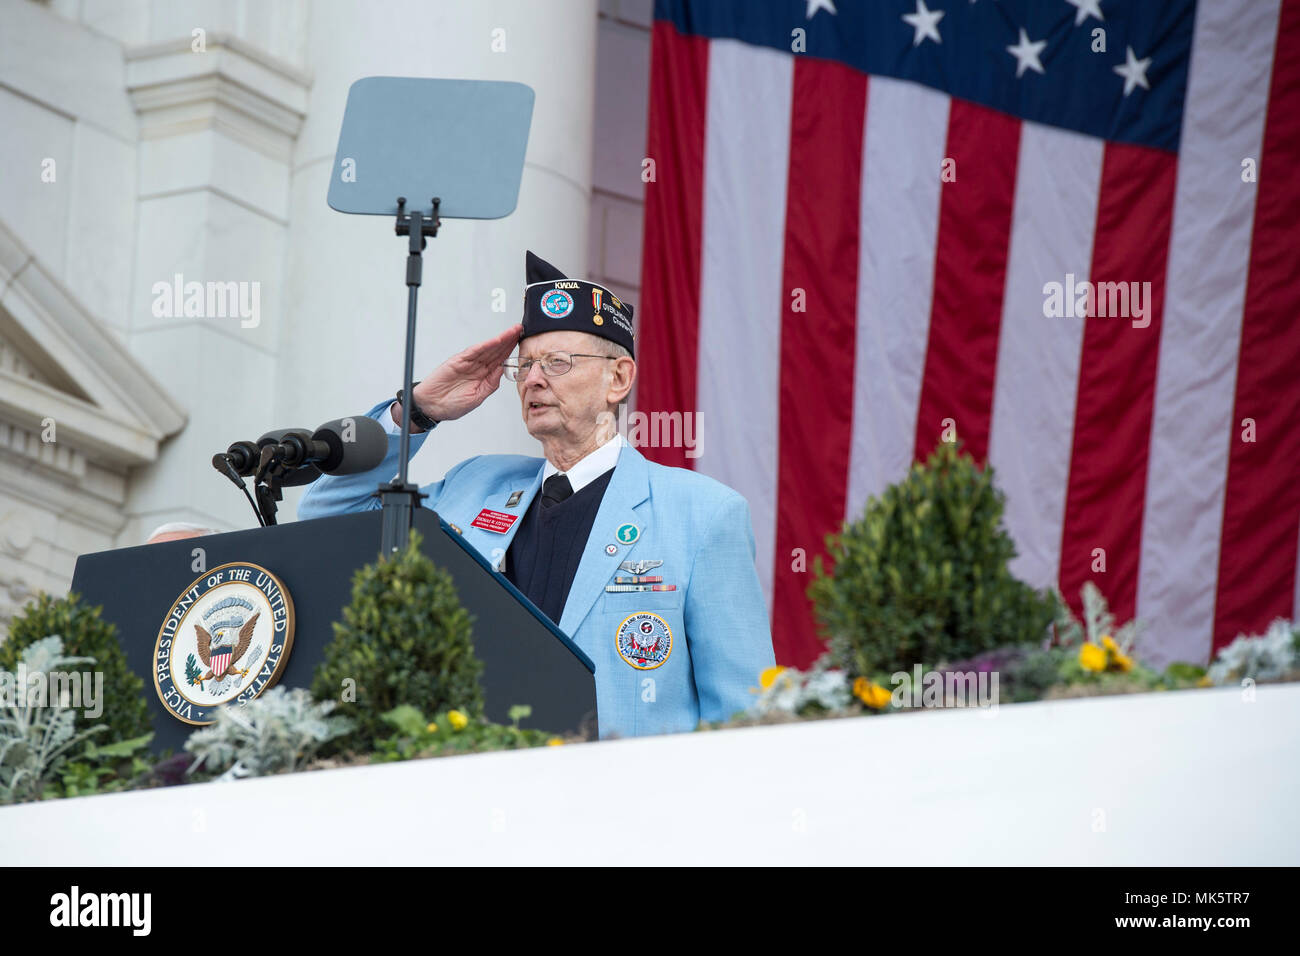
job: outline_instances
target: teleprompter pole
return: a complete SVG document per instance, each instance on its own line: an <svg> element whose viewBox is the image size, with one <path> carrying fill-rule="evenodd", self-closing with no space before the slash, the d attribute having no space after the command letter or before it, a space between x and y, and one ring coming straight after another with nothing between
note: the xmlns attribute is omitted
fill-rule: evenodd
<svg viewBox="0 0 1300 956"><path fill-rule="evenodd" d="M418 291L422 281L422 253L427 243L427 237L436 237L440 224L440 197L433 197L431 215L427 217L419 210L405 211L406 197L397 197L398 210L395 228L396 235L408 237L406 280L408 295L407 330L403 379L403 396L399 446L399 471L394 481L380 485L377 493L380 498L383 514L381 538L381 554L389 556L407 546L414 510L420 506L421 495L418 486L408 482L408 464L410 441L410 404L413 400L413 377Z"/></svg>

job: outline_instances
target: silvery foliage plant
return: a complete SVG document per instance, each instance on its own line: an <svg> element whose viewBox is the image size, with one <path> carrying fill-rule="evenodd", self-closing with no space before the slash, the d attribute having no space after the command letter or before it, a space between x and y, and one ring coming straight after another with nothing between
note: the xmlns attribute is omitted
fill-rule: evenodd
<svg viewBox="0 0 1300 956"><path fill-rule="evenodd" d="M184 748L198 758L195 765L214 772L225 769L219 781L297 770L312 759L323 744L350 731L353 723L346 718L328 716L336 705L333 701L316 702L305 688L286 691L283 687L276 687L243 705L228 705L218 709L215 724L192 733Z"/></svg>
<svg viewBox="0 0 1300 956"><path fill-rule="evenodd" d="M1277 618L1264 635L1255 636L1239 635L1232 643L1221 649L1216 660L1206 672L1210 682L1216 686L1246 680L1267 680L1281 678L1298 665L1297 642L1297 625Z"/></svg>
<svg viewBox="0 0 1300 956"><path fill-rule="evenodd" d="M1075 618L1065 600L1058 595L1057 635L1061 645L1076 648L1085 641L1099 645L1103 636L1110 635L1123 654L1134 654L1140 636L1139 623L1136 619L1130 621L1117 628L1106 599L1098 587L1091 581L1086 581L1081 590L1084 618L1082 622Z"/></svg>
<svg viewBox="0 0 1300 956"><path fill-rule="evenodd" d="M0 805L40 796L66 759L68 751L105 727L100 726L74 734L75 709L65 700L41 699L35 707L26 687L14 686L11 701L0 709ZM54 635L32 643L23 652L21 658L29 682L38 674L66 671L73 665L95 663L92 657L64 657L62 637Z"/></svg>
<svg viewBox="0 0 1300 956"><path fill-rule="evenodd" d="M829 655L822 655L807 672L788 667L777 674L771 685L760 691L757 701L750 707L750 713L760 715L776 712L799 714L808 706L815 705L827 711L835 711L848 707L853 697L845 671L830 667L831 659Z"/></svg>

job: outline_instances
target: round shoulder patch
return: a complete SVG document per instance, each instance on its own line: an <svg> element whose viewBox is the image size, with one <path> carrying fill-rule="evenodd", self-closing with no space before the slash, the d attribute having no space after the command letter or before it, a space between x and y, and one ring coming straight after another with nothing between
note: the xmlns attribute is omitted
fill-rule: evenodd
<svg viewBox="0 0 1300 956"><path fill-rule="evenodd" d="M662 617L650 612L639 612L626 617L619 625L616 634L616 645L619 655L632 667L645 670L657 668L667 660L671 653L673 637L670 627Z"/></svg>

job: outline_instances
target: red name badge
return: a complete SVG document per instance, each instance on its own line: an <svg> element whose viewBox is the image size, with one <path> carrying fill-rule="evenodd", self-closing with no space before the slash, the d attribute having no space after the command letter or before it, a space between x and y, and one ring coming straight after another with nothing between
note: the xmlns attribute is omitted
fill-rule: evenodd
<svg viewBox="0 0 1300 956"><path fill-rule="evenodd" d="M519 516L489 509L482 509L471 523L472 526L497 533L507 533Z"/></svg>

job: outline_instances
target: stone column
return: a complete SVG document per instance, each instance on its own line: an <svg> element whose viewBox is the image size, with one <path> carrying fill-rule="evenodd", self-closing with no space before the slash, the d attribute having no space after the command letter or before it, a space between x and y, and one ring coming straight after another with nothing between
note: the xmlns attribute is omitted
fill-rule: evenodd
<svg viewBox="0 0 1300 956"><path fill-rule="evenodd" d="M149 42L126 48L126 80L140 123L138 211L128 340L131 350L186 407L190 423L132 483L128 509L131 516L119 544L137 544L154 524L183 519L222 528L248 527L255 521L244 498L210 466L211 455L235 439L256 437L275 423L276 384L284 346L284 274L291 209L290 193L293 146L307 110L310 78L303 68L282 57L302 48L306 6L301 2L254 5L153 0Z"/></svg>

